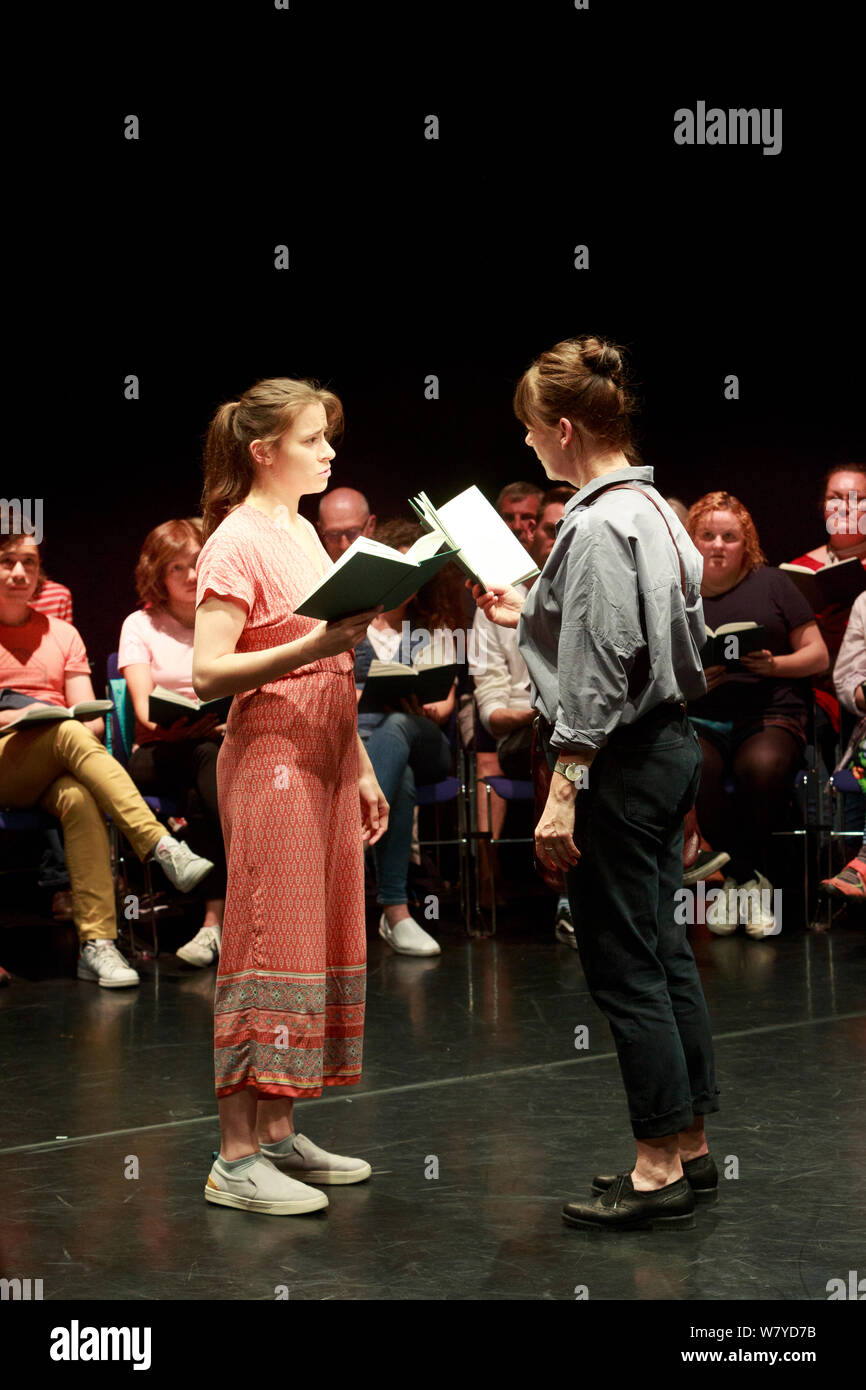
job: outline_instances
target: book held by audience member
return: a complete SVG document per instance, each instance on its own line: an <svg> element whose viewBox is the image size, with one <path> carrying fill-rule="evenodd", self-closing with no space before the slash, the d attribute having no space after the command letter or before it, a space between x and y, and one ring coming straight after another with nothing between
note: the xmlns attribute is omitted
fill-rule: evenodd
<svg viewBox="0 0 866 1390"><path fill-rule="evenodd" d="M358 707L359 713L377 712L390 707L398 708L401 698L411 699L413 693L421 705L430 704L447 699L461 668L456 664L408 666L400 662L391 662L375 659L370 663Z"/></svg>
<svg viewBox="0 0 866 1390"><path fill-rule="evenodd" d="M736 621L722 624L714 630L706 626L707 640L701 652L702 663L705 669L718 664L734 667L738 663L741 657L757 651L763 650L766 639L766 627L752 621Z"/></svg>
<svg viewBox="0 0 866 1390"><path fill-rule="evenodd" d="M866 570L859 558L853 557L816 569L797 563L782 563L778 568L788 574L817 614L832 604L848 609L858 595L866 589Z"/></svg>
<svg viewBox="0 0 866 1390"><path fill-rule="evenodd" d="M148 708L150 720L164 728L170 728L185 715L198 718L210 715L217 715L221 724L227 719L233 697L229 696L205 702L191 698L157 685L150 693Z"/></svg>
<svg viewBox="0 0 866 1390"><path fill-rule="evenodd" d="M78 702L68 707L57 705L44 705L36 703L26 709L16 718L0 727L0 737L13 731L23 725L27 726L57 722L68 719L89 720L112 709L112 700L95 699Z"/></svg>

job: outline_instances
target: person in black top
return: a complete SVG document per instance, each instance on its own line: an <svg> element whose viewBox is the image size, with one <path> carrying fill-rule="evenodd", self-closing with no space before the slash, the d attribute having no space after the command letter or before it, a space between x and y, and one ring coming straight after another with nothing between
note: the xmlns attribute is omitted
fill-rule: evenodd
<svg viewBox="0 0 866 1390"><path fill-rule="evenodd" d="M704 757L697 809L700 825L711 844L729 850L731 858L723 896L708 909L707 925L720 936L736 931L743 903L746 931L755 938L774 933L777 924L768 907L771 885L763 872L770 833L779 826L805 746L810 693L809 677L826 670L830 658L809 604L785 573L766 565L752 517L740 501L726 492L712 492L699 499L689 511L687 529L704 559L703 598L705 622L710 630L735 621L753 621L765 627L767 648L743 656L733 668L719 664L706 669L707 695L689 704L689 713L699 732ZM733 796L725 790L725 779L733 776ZM729 892L740 887L749 895Z"/></svg>

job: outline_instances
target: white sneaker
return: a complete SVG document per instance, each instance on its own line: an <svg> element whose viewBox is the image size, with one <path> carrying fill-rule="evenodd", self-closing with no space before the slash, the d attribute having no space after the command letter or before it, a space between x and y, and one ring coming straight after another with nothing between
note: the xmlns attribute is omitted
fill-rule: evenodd
<svg viewBox="0 0 866 1390"><path fill-rule="evenodd" d="M326 1195L278 1171L268 1159L259 1154L257 1162L235 1177L222 1164L220 1159L215 1160L206 1183L204 1195L209 1202L261 1214L280 1215L297 1215L325 1208L330 1204Z"/></svg>
<svg viewBox="0 0 866 1390"><path fill-rule="evenodd" d="M77 975L79 979L98 982L100 986L107 988L121 988L140 984L140 976L127 962L117 949L114 940L104 939L86 942L81 949L77 966Z"/></svg>
<svg viewBox="0 0 866 1390"><path fill-rule="evenodd" d="M775 933L776 919L770 908L773 898L773 889L768 879L758 871L756 878L747 881L740 885L741 919L749 936L758 939Z"/></svg>
<svg viewBox="0 0 866 1390"><path fill-rule="evenodd" d="M188 893L201 882L214 866L212 862L193 853L187 844L177 841L174 837L165 835L157 844L153 852L153 858L161 867L171 883L182 893Z"/></svg>
<svg viewBox="0 0 866 1390"><path fill-rule="evenodd" d="M734 878L726 877L721 892L722 896L711 901L706 905L705 920L706 924L713 933L719 935L727 935L735 933L740 923L737 893L738 885Z"/></svg>
<svg viewBox="0 0 866 1390"><path fill-rule="evenodd" d="M179 948L176 953L179 958L192 965L203 967L211 965L219 955L221 947L221 928L217 926L207 926L200 929L194 938Z"/></svg>
<svg viewBox="0 0 866 1390"><path fill-rule="evenodd" d="M318 1147L303 1135L295 1134L293 1138L293 1152L286 1154L275 1153L273 1146L260 1143L261 1153L279 1169L310 1182L330 1184L348 1184L363 1181L370 1177L372 1169L369 1163L361 1159L332 1154Z"/></svg>
<svg viewBox="0 0 866 1390"><path fill-rule="evenodd" d="M379 925L379 934L396 952L414 956L433 956L441 953L441 948L438 942L426 932L410 917L402 919L392 927L388 924L386 913L382 913Z"/></svg>

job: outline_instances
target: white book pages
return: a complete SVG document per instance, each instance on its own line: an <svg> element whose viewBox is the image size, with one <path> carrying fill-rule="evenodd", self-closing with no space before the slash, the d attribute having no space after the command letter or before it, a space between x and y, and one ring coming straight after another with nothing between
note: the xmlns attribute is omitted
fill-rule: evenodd
<svg viewBox="0 0 866 1390"><path fill-rule="evenodd" d="M519 540L509 529L490 503L476 486L472 486L436 510L433 519L439 521L446 534L460 550L467 564L487 586L512 586L538 574L539 570ZM429 502L423 492L419 497L423 504Z"/></svg>

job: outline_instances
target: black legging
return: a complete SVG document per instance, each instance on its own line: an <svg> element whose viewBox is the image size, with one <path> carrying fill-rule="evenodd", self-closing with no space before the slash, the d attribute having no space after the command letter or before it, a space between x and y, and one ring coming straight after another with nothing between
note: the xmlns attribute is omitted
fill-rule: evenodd
<svg viewBox="0 0 866 1390"><path fill-rule="evenodd" d="M802 763L801 747L795 736L783 727L770 726L748 736L728 758L717 744L701 735L700 739L703 761L697 811L701 831L713 848L727 851L731 856L730 865L723 871L741 883L753 877L756 869L765 870L770 834L783 826L795 775ZM733 795L724 789L724 779L732 773L735 785Z"/></svg>
<svg viewBox="0 0 866 1390"><path fill-rule="evenodd" d="M128 771L138 788L147 795L163 794L177 800L191 822L187 842L193 851L211 860L215 867L202 882L199 895L211 899L224 899L226 892L226 862L218 805L216 767L221 741L207 738L174 742L152 742L139 746L130 757ZM200 808L187 809L192 791L198 794Z"/></svg>

